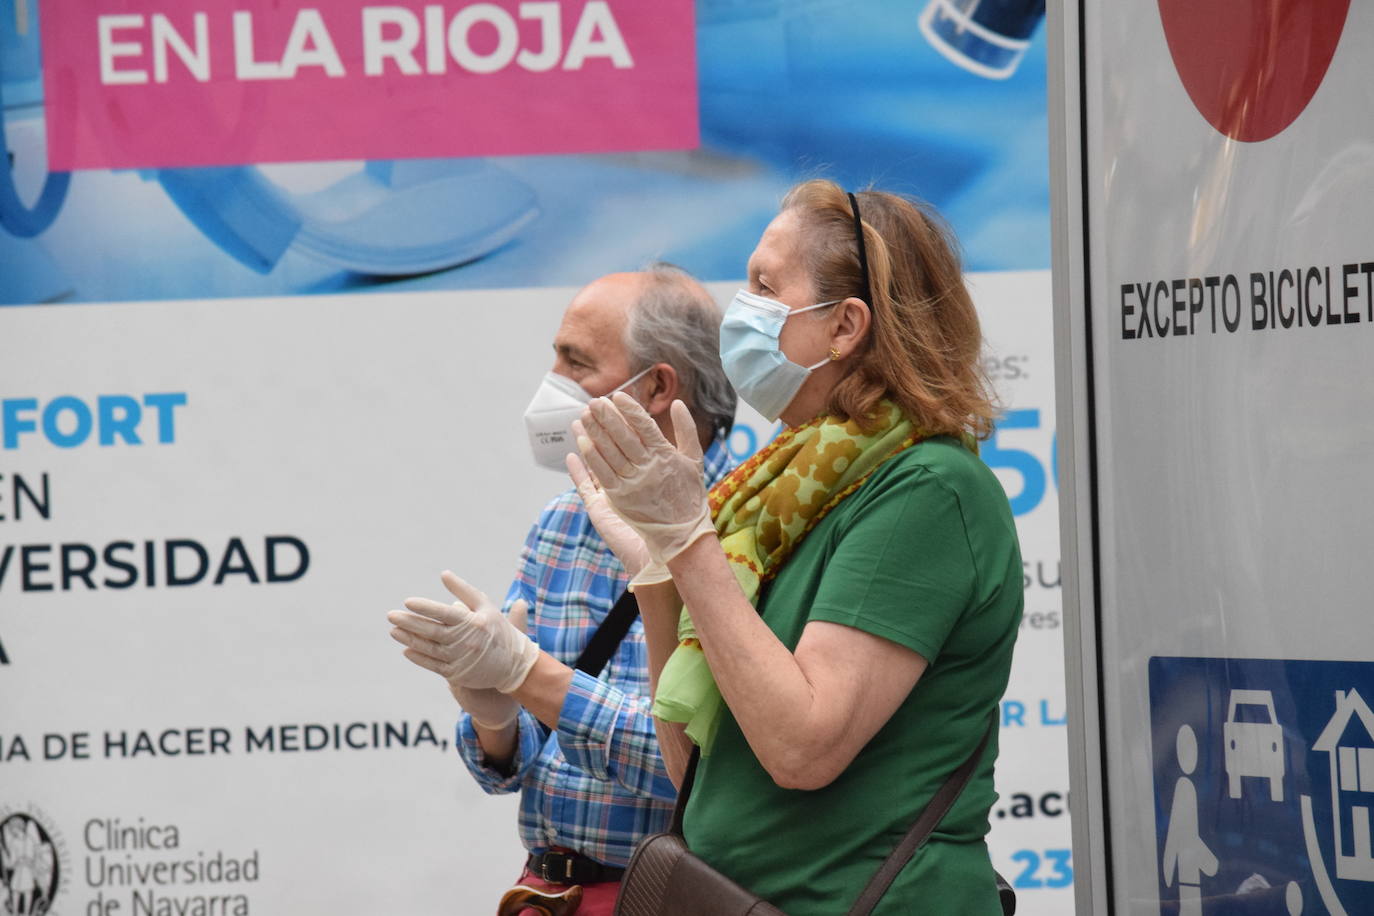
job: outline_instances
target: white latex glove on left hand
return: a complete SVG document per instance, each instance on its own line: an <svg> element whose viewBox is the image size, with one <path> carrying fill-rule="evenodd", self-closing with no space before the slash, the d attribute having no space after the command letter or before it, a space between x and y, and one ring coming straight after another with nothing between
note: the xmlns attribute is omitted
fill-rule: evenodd
<svg viewBox="0 0 1374 916"><path fill-rule="evenodd" d="M667 562L704 534L714 534L703 479L703 457L694 422L682 401L674 401L671 410L676 447L667 440L647 412L631 397L619 391L611 399L594 398L579 419L583 433L578 436L579 452L617 513L644 539L650 554Z"/></svg>
<svg viewBox="0 0 1374 916"><path fill-rule="evenodd" d="M668 581L671 575L664 564L652 556L643 538L623 519L618 515L603 490L577 455L569 453L565 463L593 526L625 568L631 578L631 587ZM572 427L575 435L586 435L579 421L574 421Z"/></svg>
<svg viewBox="0 0 1374 916"><path fill-rule="evenodd" d="M500 731L517 720L521 705L511 697L493 688L469 688L456 686L451 684L450 688L453 695L463 710L468 713L475 724L489 731Z"/></svg>
<svg viewBox="0 0 1374 916"><path fill-rule="evenodd" d="M445 586L458 601L450 606L425 598L410 598L405 601L406 611L391 610L387 619L393 624L392 637L407 647L403 654L411 661L446 678L452 688L494 688L506 694L520 687L539 656L539 649L523 630L514 627L489 597L447 570L440 576Z"/></svg>
<svg viewBox="0 0 1374 916"><path fill-rule="evenodd" d="M457 686L450 683L450 691L464 711L468 713L475 724L490 731L499 731L514 722L518 717L520 705L515 699L493 688L476 688ZM513 627L525 633L528 629L528 604L521 598L512 604L507 617Z"/></svg>

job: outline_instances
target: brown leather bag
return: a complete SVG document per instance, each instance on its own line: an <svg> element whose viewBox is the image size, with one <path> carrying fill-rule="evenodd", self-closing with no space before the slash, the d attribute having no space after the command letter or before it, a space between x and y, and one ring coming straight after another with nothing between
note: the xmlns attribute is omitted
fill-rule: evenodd
<svg viewBox="0 0 1374 916"><path fill-rule="evenodd" d="M686 769L668 832L651 835L638 844L622 878L614 909L614 916L760 916L787 916L784 912L715 870L689 850L682 835L682 819L694 780L700 751L694 748Z"/></svg>
<svg viewBox="0 0 1374 916"><path fill-rule="evenodd" d="M714 916L786 916L783 912L717 872L689 851L682 836L671 832L650 836L638 845L623 876L614 911L617 916L695 916L708 913Z"/></svg>
<svg viewBox="0 0 1374 916"><path fill-rule="evenodd" d="M614 910L615 916L784 916L783 911L725 877L689 851L682 836L682 817L695 775L699 752L694 749L679 794L669 832L649 836L638 845L622 878ZM873 876L849 911L848 916L868 916L896 877L950 809L975 770L996 722L995 717L970 756L944 783L897 846ZM999 874L996 878L1004 914L1011 916L1015 911L1015 894Z"/></svg>

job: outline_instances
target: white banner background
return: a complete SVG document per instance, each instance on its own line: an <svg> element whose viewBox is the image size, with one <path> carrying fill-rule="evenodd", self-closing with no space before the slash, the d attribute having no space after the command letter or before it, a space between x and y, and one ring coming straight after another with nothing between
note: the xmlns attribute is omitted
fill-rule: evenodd
<svg viewBox="0 0 1374 916"><path fill-rule="evenodd" d="M1200 2L1178 18L1237 16L1225 48L1251 46L1248 61L1263 77L1228 82L1234 118L1258 97L1298 93L1298 73L1316 59L1309 24L1345 20L1335 53L1310 102L1286 129L1260 142L1236 142L1212 127L1193 104L1180 78L1156 1L1085 5L1087 153L1084 193L1088 194L1097 454L1102 696L1112 875L1118 913L1173 913L1179 889L1163 892L1155 821L1173 793L1172 734L1149 740L1150 704L1147 664L1152 656L1367 661L1371 656L1367 546L1374 537L1367 493L1374 432L1366 402L1374 384L1374 326L1365 273L1350 280L1354 297L1345 293L1342 265L1374 262L1374 148L1371 144L1370 60L1374 42L1374 5L1277 3L1264 10ZM1191 334L1173 332L1172 289L1144 335L1137 293L1122 286L1233 274L1239 282L1239 327L1229 330L1206 309ZM1331 272L1311 289L1322 313L1357 316L1282 326L1255 307L1251 277L1312 267ZM1268 815L1256 813L1247 834L1260 843L1299 843L1295 836L1271 837ZM1302 912L1322 912L1310 885ZM1266 314L1275 305L1272 285L1264 293ZM1159 335L1157 314L1165 316L1170 334ZM1290 285L1284 309L1300 304ZM1207 896L1237 889L1204 887ZM1172 778L1157 786L1155 770Z"/></svg>
<svg viewBox="0 0 1374 916"><path fill-rule="evenodd" d="M486 913L519 871L514 799L489 799L473 786L451 747L455 706L438 679L404 661L387 634L384 613L410 594L439 595L437 572L450 567L493 594L504 594L527 528L563 480L531 465L520 413L550 360L550 340L573 289L541 289L6 309L0 316L6 348L3 398L49 401L69 394L95 407L99 395L185 392L187 403L174 409L174 442L159 443L151 411L139 428L144 444L54 446L37 428L0 453L0 550L14 546L0 581L0 638L10 664L0 668L6 714L0 730L0 808L33 816L58 845L62 878L54 910L110 913L175 912L202 897L231 896L218 911ZM989 457L1012 494L1035 506L1018 518L1031 585L1004 720L992 845L996 866L1019 887L1022 914L1065 913L1070 894L1056 519L1048 272L972 276L1004 399L1024 425L1001 431ZM63 588L60 544L158 541L157 586L89 590L79 578ZM309 547L310 567L296 582L251 584L242 573L211 584L229 539L241 538L260 578L266 536L294 536ZM256 860L256 881L163 885L104 868L217 857ZM210 572L198 585L166 587L162 541L194 539L210 552ZM405 726L410 747L333 748L332 729L359 721L371 746L372 722ZM194 728L228 731L227 752L167 755L155 748L164 730L174 751ZM177 848L109 848L103 830L115 821L163 844L176 827ZM18 477L36 491L48 475L48 518L11 488ZM330 748L283 751L293 732L303 748L310 723L325 726ZM248 729L258 738L274 728L275 751L248 747ZM72 734L86 734L88 757L73 759ZM134 753L141 730L151 736L154 751ZM93 581L125 575L101 563ZM23 545L54 545L30 551L26 591ZM718 283L712 289L723 302L734 286Z"/></svg>

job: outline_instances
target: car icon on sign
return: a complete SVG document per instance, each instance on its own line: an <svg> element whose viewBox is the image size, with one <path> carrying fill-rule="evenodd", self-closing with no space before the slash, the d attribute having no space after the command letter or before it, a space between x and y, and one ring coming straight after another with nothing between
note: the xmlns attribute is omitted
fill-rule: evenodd
<svg viewBox="0 0 1374 916"><path fill-rule="evenodd" d="M1228 711L1224 727L1224 762L1230 799L1239 799L1242 794L1242 777L1261 777L1269 779L1270 801L1283 801L1283 780L1285 771L1282 730L1277 720L1271 692L1266 690L1235 689L1231 691Z"/></svg>

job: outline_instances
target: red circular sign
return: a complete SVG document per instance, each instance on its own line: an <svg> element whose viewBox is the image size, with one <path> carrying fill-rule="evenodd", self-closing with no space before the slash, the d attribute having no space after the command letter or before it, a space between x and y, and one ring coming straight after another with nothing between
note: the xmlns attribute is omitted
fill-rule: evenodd
<svg viewBox="0 0 1374 916"><path fill-rule="evenodd" d="M1305 109L1325 76L1346 20L1350 0L1267 0L1263 3L1232 0L1157 0L1170 53L1188 95L1203 117L1222 134L1244 142L1263 141L1283 131Z"/></svg>

